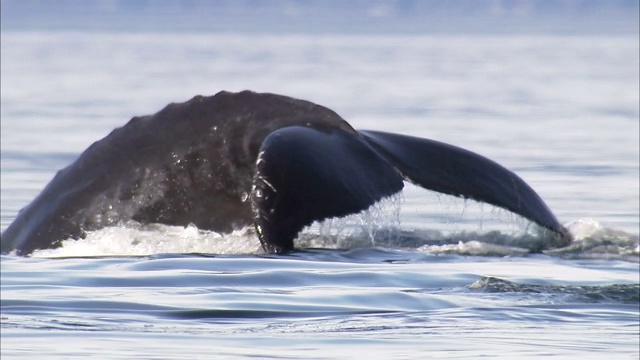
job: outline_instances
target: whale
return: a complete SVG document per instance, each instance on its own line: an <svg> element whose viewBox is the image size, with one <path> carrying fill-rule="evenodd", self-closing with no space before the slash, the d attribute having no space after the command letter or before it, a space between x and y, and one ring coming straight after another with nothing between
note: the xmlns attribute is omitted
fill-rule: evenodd
<svg viewBox="0 0 640 360"><path fill-rule="evenodd" d="M247 91L237 93L222 91L212 96L196 96L186 102L169 104L155 114L135 117L86 149L71 164L59 171L35 199L20 211L0 237L1 252L27 256L36 250L60 247L64 240L85 238L87 232L132 221L143 224L157 223L180 226L195 225L200 229L226 233L252 225L266 253L284 253L294 250L294 241L302 229L315 221L344 216L365 210L382 199L400 192L406 181L433 191L486 203L505 209L537 224L565 244L571 242L571 236L536 192L516 174L486 157L459 147L434 140L371 130L356 130L333 110L314 103L277 94Z"/></svg>

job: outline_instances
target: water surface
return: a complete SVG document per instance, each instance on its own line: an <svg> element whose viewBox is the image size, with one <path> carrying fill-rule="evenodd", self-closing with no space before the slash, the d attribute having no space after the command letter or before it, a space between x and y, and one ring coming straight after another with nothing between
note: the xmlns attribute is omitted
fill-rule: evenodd
<svg viewBox="0 0 640 360"><path fill-rule="evenodd" d="M574 245L537 254L528 252L542 236L533 225L503 211L407 186L404 193L360 215L312 226L298 240L299 251L283 256L264 255L251 229L227 235L173 227L132 225L98 230L82 241L67 241L62 249L37 251L31 258L2 255L2 358L67 358L95 356L106 359L234 357L344 359L360 354L385 358L476 358L482 356L524 358L638 358L639 318L639 81L637 36L310 35L156 34L151 33L2 32L1 222L3 230L59 169L73 161L83 149L132 117L156 112L168 103L185 101L195 95L247 89L279 93L313 101L335 110L357 128L405 133L452 143L492 158L525 178L576 237Z"/></svg>

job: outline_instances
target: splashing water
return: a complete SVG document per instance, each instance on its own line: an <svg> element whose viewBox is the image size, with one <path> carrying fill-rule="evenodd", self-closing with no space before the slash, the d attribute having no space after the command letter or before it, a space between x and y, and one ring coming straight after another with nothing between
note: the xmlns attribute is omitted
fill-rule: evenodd
<svg viewBox="0 0 640 360"><path fill-rule="evenodd" d="M204 253L227 254L253 254L262 253L259 242L257 242L253 229L248 227L228 234L221 234L211 231L203 231L194 226L182 227L157 224L145 225L130 223L124 226L109 227L88 233L86 239L76 240L71 239L64 241L61 248L35 251L32 256L37 257L77 257L100 256L142 256L163 253Z"/></svg>
<svg viewBox="0 0 640 360"><path fill-rule="evenodd" d="M525 232L515 233L496 231L469 231L447 232L427 229L401 230L398 212L400 198L396 198L375 206L362 213L338 219L331 219L314 224L301 233L296 242L298 248L318 248L347 250L365 248L407 249L430 255L451 254L470 256L525 256L539 243L547 241L545 232L537 233ZM35 251L32 256L37 257L139 256L168 253L191 253L224 255L233 254L255 255L263 253L253 228L249 227L226 234L202 230L194 226L182 227L157 224L145 225L130 223L123 226L111 227L89 232L86 238L81 240L70 239L63 242L60 248ZM575 238L574 242L565 247L543 251L548 255L572 258L618 259L626 261L640 262L640 248L638 236L607 228L592 219L583 219L566 225Z"/></svg>
<svg viewBox="0 0 640 360"><path fill-rule="evenodd" d="M445 218L445 230L435 222L435 228L401 226L401 207L405 203L404 192L400 193L382 200L362 212L339 218L333 218L314 223L303 230L296 241L296 248L352 249L380 247L390 249L407 249L430 255L451 254L470 256L524 256L553 242L555 235L506 211L476 202L457 199L434 193L438 205L445 205L456 219ZM226 234L202 230L192 225L185 227L131 222L124 225L111 227L89 232L84 240L64 240L61 248L35 251L33 257L137 256L168 253L229 254L260 254L264 253L251 226ZM593 219L586 218L568 222L565 226L575 239L569 246L542 251L546 254L568 258L617 259L640 263L640 241L638 236L606 227ZM476 223L477 230L469 230L463 226L465 212L473 213L479 210L481 222ZM497 225L500 230L489 230Z"/></svg>

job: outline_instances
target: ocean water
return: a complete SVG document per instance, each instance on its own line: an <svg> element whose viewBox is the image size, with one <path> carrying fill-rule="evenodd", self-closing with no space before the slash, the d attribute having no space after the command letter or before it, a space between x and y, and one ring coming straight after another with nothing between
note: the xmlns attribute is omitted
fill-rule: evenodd
<svg viewBox="0 0 640 360"><path fill-rule="evenodd" d="M80 241L68 240L61 249L36 251L30 258L4 254L1 259L1 358L81 358L92 356L102 359L271 358L346 359L356 357L391 358L479 358L638 359L640 343L639 46L637 36L483 35L292 35L183 33L33 32L3 31L1 59L1 224L3 230L60 169L74 160L82 150L134 116L155 113L169 102L183 102L198 94L211 95L221 90L273 92L313 101L335 110L358 129L384 130L435 139L467 148L499 162L528 181L577 239L566 247L533 254L528 250L544 239L536 227L499 209L438 194L408 185L404 192L360 214L316 224L304 231L297 243L300 250L286 255L265 255L250 228L225 235L195 229L136 224L99 230Z"/></svg>

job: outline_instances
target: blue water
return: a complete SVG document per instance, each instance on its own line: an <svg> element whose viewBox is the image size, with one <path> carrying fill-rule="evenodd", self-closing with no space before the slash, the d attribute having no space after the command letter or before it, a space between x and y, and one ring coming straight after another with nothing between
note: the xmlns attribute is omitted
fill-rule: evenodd
<svg viewBox="0 0 640 360"><path fill-rule="evenodd" d="M197 94L211 95L222 89L268 91L310 100L332 108L356 127L404 133L452 143L480 153L510 168L530 183L577 239L573 245L539 254L527 251L542 237L534 226L501 210L409 187L401 194L359 215L314 225L300 236L297 253L276 256L263 254L251 229L224 235L187 228L133 225L97 230L81 241L68 240L61 249L36 251L31 257L1 256L1 358L81 358L92 356L102 359L271 358L350 359L356 357L391 358L476 358L480 357L590 359L637 359L640 344L639 141L639 48L637 35L581 36L539 35L275 35L202 33L2 32L1 222L3 230L59 169L73 161L82 150L133 116L153 113L170 102L184 101Z"/></svg>

